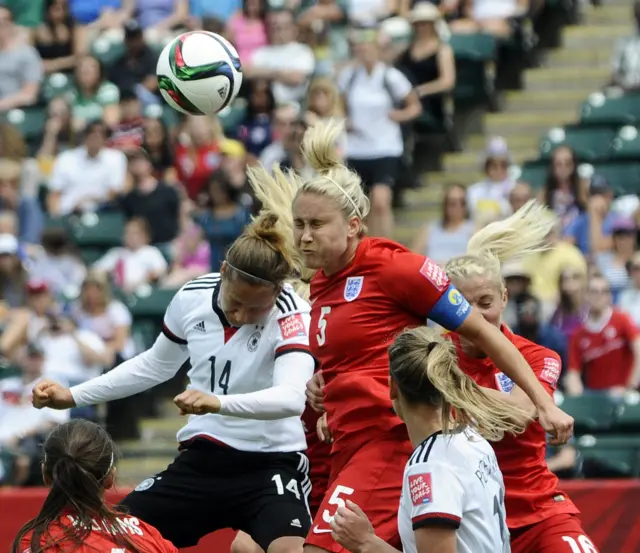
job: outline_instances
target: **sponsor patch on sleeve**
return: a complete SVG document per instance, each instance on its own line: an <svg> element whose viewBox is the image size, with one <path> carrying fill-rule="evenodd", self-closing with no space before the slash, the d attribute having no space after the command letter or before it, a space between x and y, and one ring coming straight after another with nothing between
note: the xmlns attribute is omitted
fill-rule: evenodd
<svg viewBox="0 0 640 553"><path fill-rule="evenodd" d="M544 359L544 363L542 372L540 374L540 380L547 383L555 388L559 379L561 371L561 364L557 359L548 357Z"/></svg>
<svg viewBox="0 0 640 553"><path fill-rule="evenodd" d="M422 474L409 475L409 488L413 506L425 505L432 502L432 496L431 473L420 473Z"/></svg>
<svg viewBox="0 0 640 553"><path fill-rule="evenodd" d="M303 319L301 314L293 314L278 321L283 339L285 341L293 338L306 336L307 334Z"/></svg>
<svg viewBox="0 0 640 553"><path fill-rule="evenodd" d="M444 269L432 260L427 257L419 272L423 276L439 291L445 290L449 284L449 279Z"/></svg>

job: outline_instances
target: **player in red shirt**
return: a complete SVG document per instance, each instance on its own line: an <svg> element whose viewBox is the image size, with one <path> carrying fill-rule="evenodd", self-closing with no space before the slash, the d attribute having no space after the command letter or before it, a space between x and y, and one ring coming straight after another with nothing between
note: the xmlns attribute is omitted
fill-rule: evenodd
<svg viewBox="0 0 640 553"><path fill-rule="evenodd" d="M369 202L362 188L360 178L340 163L334 146L343 128L338 124L319 124L305 132L304 149L307 160L319 175L301 184L293 203L294 242L306 266L317 271L311 281L310 301L312 305L311 348L321 367L324 380L325 407L330 431L333 437L329 486L305 545L309 552L323 550L338 552L342 549L332 538L329 524L338 506L343 506L346 497L361 506L381 538L398 545L396 514L402 483L402 469L412 451L405 427L392 410L388 382L388 347L397 334L408 327L424 325L428 317L449 329L458 331L490 353L496 364L523 386L541 412L545 427L564 441L571 435L572 419L557 408L515 347L493 326L486 322L476 310L472 310L441 268L431 260L389 240L365 237L364 221L369 211ZM272 177L262 169L252 169L249 174L255 188L270 188L275 195L286 178L277 169ZM535 209L530 209L527 233L540 241L549 231Z"/></svg>
<svg viewBox="0 0 640 553"><path fill-rule="evenodd" d="M589 311L586 319L577 329L570 339L568 372L565 378L565 387L569 395L582 395L585 386L588 390L607 390L613 392L622 392L626 389L635 390L640 382L640 343L638 330L628 315L613 308L611 292L608 282L602 276L594 276L589 281L586 298Z"/></svg>
<svg viewBox="0 0 640 553"><path fill-rule="evenodd" d="M585 534L578 516L579 511L566 494L559 490L558 479L548 468L545 460L546 434L539 422L532 422L524 433L517 436L507 434L502 440L493 444L505 484L507 521L511 536L512 553L597 553L597 549ZM501 263L508 260L516 254L525 255L531 248L523 228L518 232L507 232L508 220L488 226L469 242L468 254L451 259L445 267L452 281L474 309L493 325L521 352L549 397L553 397L561 371L561 361L556 353L514 334L501 322L507 299L506 289L500 273ZM451 333L451 338L457 346L459 367L481 386L536 416L536 408L523 391L488 358L484 350L457 333Z"/></svg>
<svg viewBox="0 0 640 553"><path fill-rule="evenodd" d="M131 553L177 553L177 549L154 528L135 517L115 511L104 502L104 491L112 487L115 479L115 468L114 464L115 446L106 431L96 424L80 419L76 419L59 426L51 432L44 443L43 478L50 491L38 515L23 526L13 542L12 553L34 553L74 551L81 553L93 553L97 551L119 551Z"/></svg>

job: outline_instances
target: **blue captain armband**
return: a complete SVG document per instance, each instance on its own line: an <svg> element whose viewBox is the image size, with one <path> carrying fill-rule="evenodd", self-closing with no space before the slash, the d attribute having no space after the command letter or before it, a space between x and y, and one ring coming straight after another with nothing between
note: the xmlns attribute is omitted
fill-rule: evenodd
<svg viewBox="0 0 640 553"><path fill-rule="evenodd" d="M449 331L454 331L458 329L466 319L471 311L471 307L467 301L459 291L451 283L446 290L435 304L428 316L428 318Z"/></svg>

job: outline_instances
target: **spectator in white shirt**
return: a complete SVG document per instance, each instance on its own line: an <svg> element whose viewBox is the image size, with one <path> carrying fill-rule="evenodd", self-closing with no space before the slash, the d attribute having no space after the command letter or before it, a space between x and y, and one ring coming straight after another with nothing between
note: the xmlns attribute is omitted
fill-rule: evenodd
<svg viewBox="0 0 640 553"><path fill-rule="evenodd" d="M640 327L640 252L635 252L631 259L629 266L630 276L627 288L620 293L617 303L621 311L626 312L632 319L637 326Z"/></svg>
<svg viewBox="0 0 640 553"><path fill-rule="evenodd" d="M69 418L69 410L60 411L46 408L41 410L35 409L30 401L33 387L43 376L44 354L42 349L33 344L27 347L20 360L21 375L0 380L0 451L8 461L0 462L0 482L21 485L28 483L33 467L37 468L37 461L39 457L39 438L59 424L66 422Z"/></svg>
<svg viewBox="0 0 640 553"><path fill-rule="evenodd" d="M63 152L57 158L54 164L47 199L48 212L54 216L61 216L79 212L93 212L116 197L123 190L126 178L127 162L125 154L120 151L105 146L108 135L108 129L103 122L92 122L86 128L83 146Z"/></svg>
<svg viewBox="0 0 640 553"><path fill-rule="evenodd" d="M315 68L315 60L313 52L309 46L297 41L297 30L292 12L288 10L278 10L268 13L267 22L270 44L257 49L254 53L250 64L243 67L243 73L246 78L255 79L269 79L272 83L272 90L277 104L302 101L305 96L309 79Z"/></svg>
<svg viewBox="0 0 640 553"><path fill-rule="evenodd" d="M168 269L168 264L159 249L154 246L150 245L150 233L148 224L145 219L134 217L126 223L124 231L124 246L111 249L92 266L96 270L110 274L115 285L126 292L131 293L141 286L153 283L165 275Z"/></svg>

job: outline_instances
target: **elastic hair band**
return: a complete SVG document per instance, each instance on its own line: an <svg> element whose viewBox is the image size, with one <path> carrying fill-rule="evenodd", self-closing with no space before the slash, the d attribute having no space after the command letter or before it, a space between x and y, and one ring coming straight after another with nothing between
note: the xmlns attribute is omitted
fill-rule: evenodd
<svg viewBox="0 0 640 553"><path fill-rule="evenodd" d="M248 278L256 280L266 284L278 287L278 285L272 281L267 280L256 276L239 269L230 264L227 260L226 262L227 266L231 269L243 275Z"/></svg>
<svg viewBox="0 0 640 553"><path fill-rule="evenodd" d="M357 216L361 219L363 219L362 212L353 199L340 184L333 179L325 175L321 175L337 187L349 201L353 206Z"/></svg>

